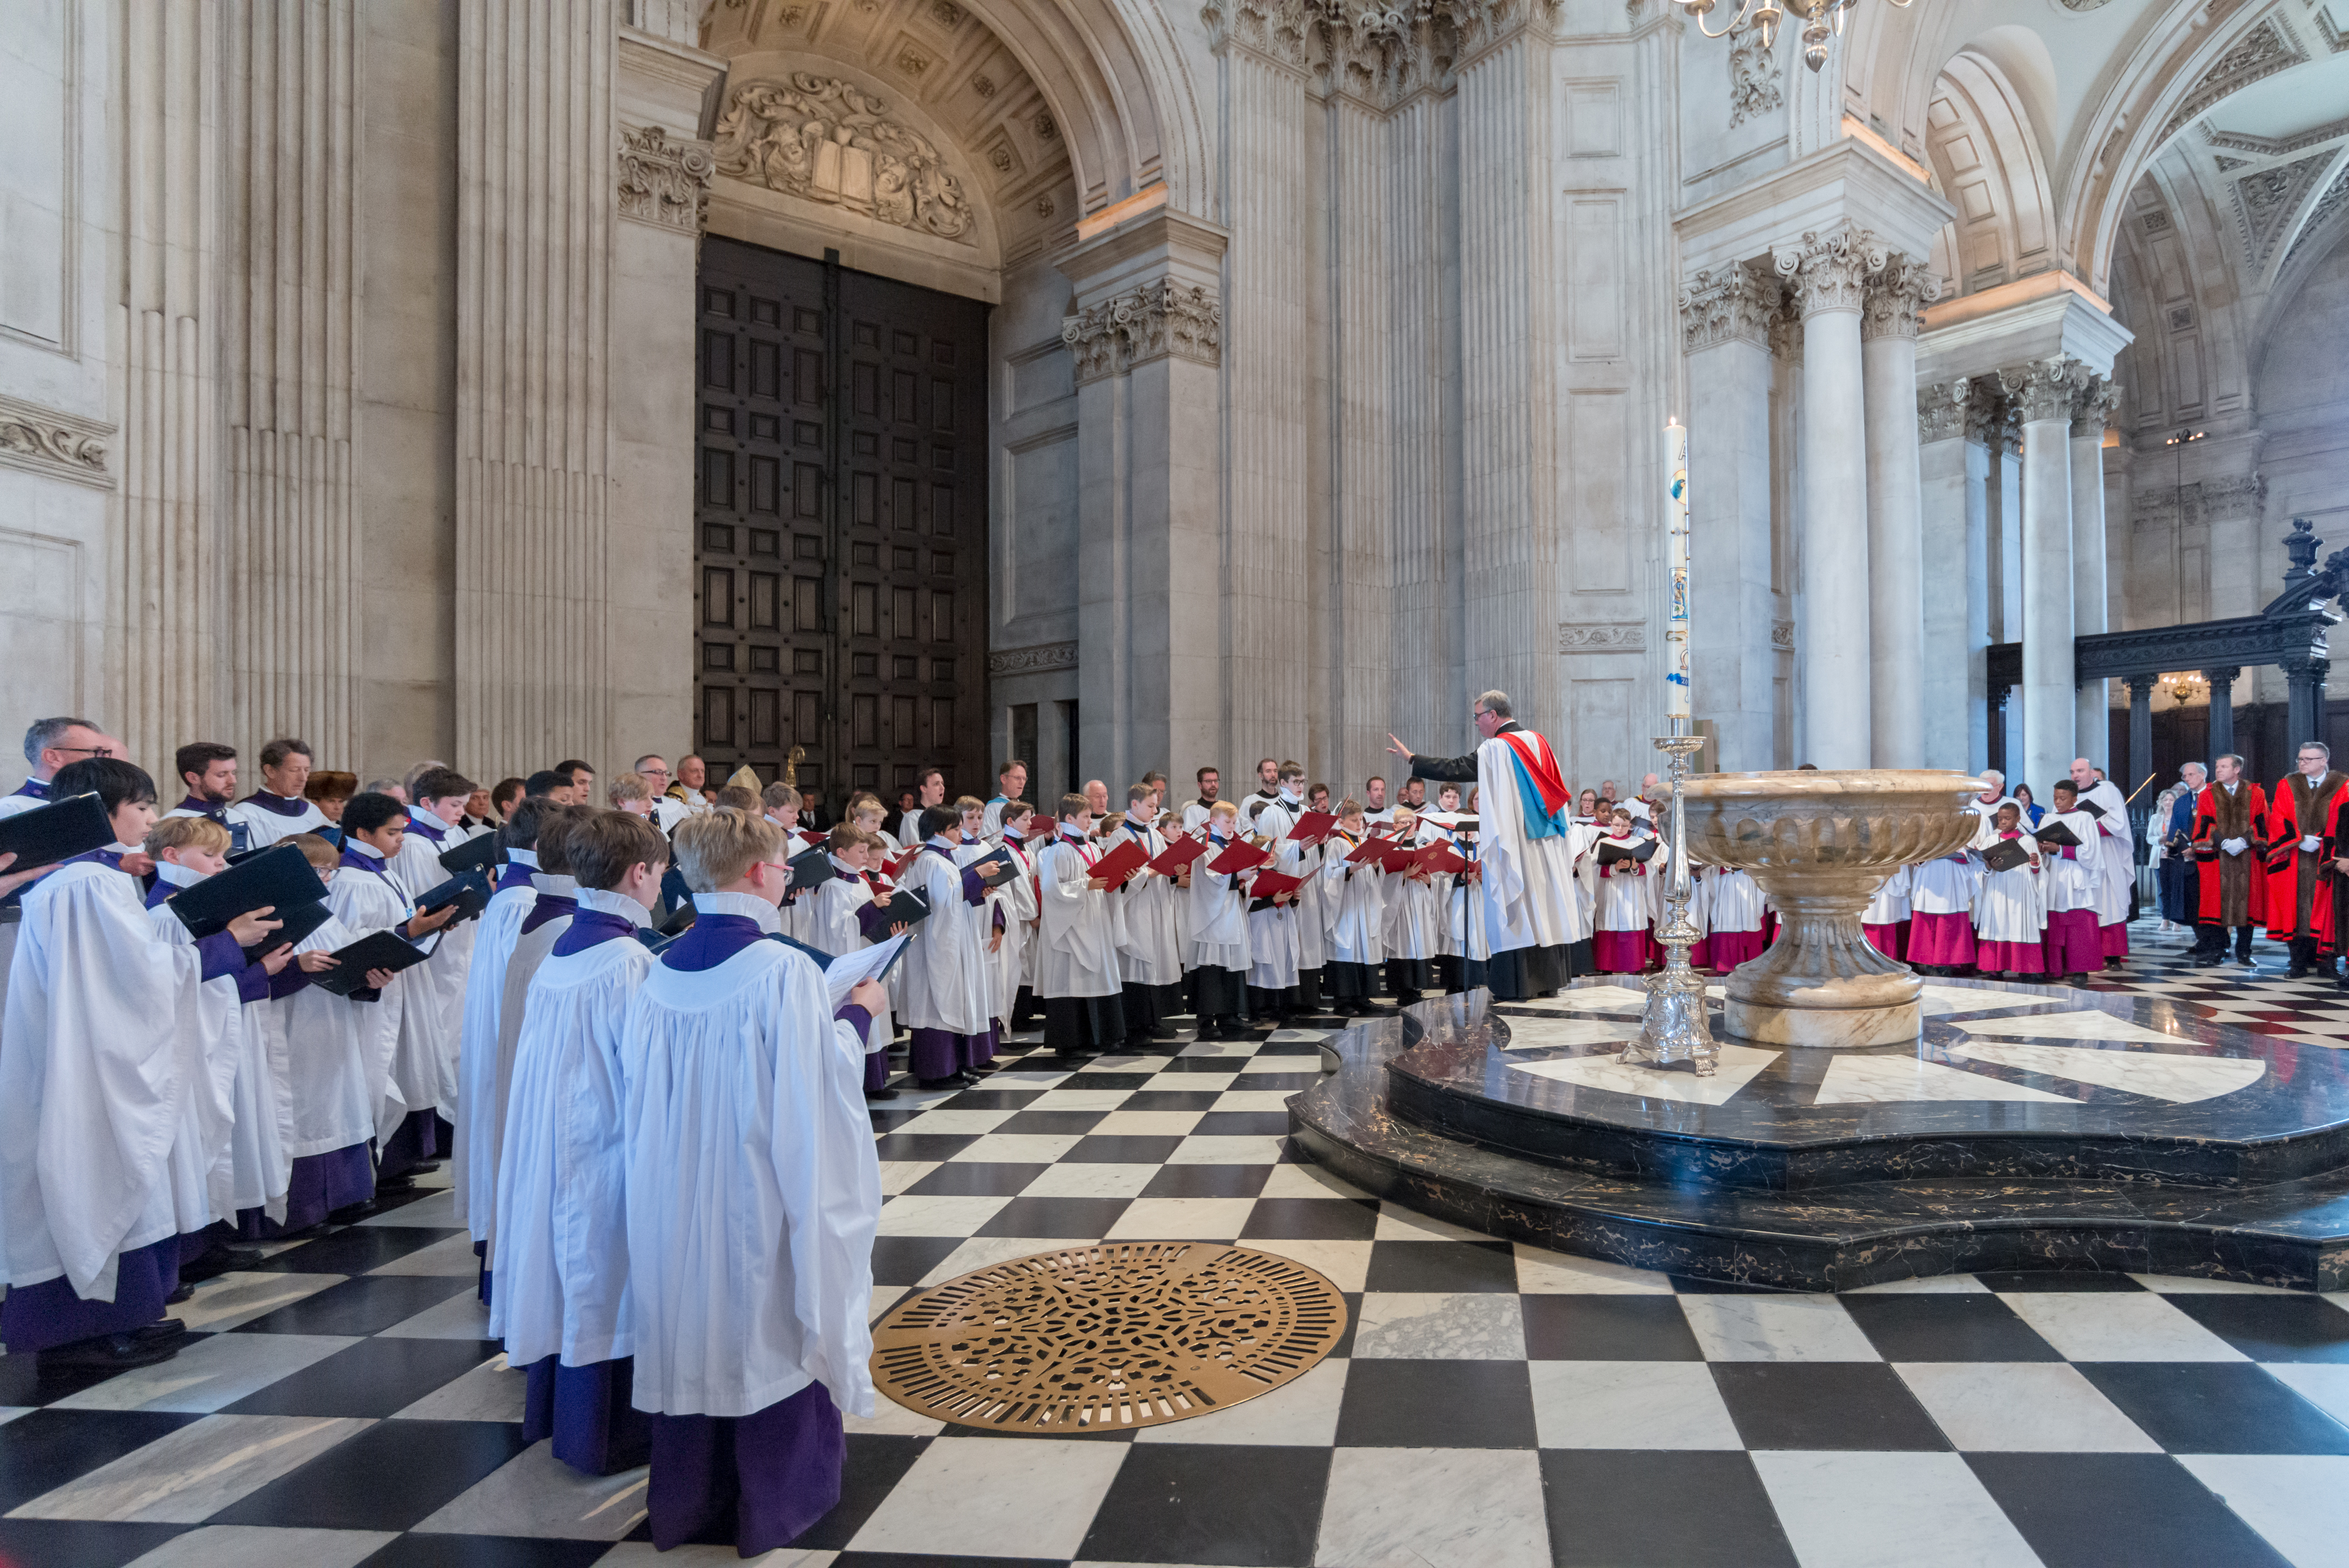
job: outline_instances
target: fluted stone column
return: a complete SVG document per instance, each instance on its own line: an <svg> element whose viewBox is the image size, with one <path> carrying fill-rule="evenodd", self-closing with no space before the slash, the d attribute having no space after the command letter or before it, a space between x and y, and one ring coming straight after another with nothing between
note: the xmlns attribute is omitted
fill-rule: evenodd
<svg viewBox="0 0 2349 1568"><path fill-rule="evenodd" d="M1966 440L1968 381L1961 379L1919 388L1916 398L1920 494L1920 553L1923 600L1920 622L1923 766L1960 769L1982 764L1986 680L1979 642L1970 635L1984 609L1971 563L1982 539L1982 480L1987 468L1985 453Z"/></svg>
<svg viewBox="0 0 2349 1568"><path fill-rule="evenodd" d="M2069 449L2075 637L2105 633L2108 621L2107 564L2102 447L2106 425L2118 392L2108 378L2084 373L2072 411ZM2108 682L2097 680L2082 682L2076 692L2075 732L2081 753L2108 764L2110 719Z"/></svg>
<svg viewBox="0 0 2349 1568"><path fill-rule="evenodd" d="M1776 653L1772 645L1770 410L1773 370L1768 327L1781 299L1778 282L1742 265L1695 274L1681 293L1683 348L1687 359L1691 526L1702 563L1692 575L1692 679L1696 716L1716 726L1717 752L1708 763L1730 771L1772 768Z"/></svg>
<svg viewBox="0 0 2349 1568"><path fill-rule="evenodd" d="M1799 760L1827 769L1869 767L1873 763L1869 599L1854 587L1870 582L1865 435L1866 428L1861 320L1866 277L1885 261L1871 234L1847 227L1805 236L1799 244L1775 253L1775 270L1789 283L1804 327L1800 452L1804 495L1796 657L1804 715Z"/></svg>
<svg viewBox="0 0 2349 1568"><path fill-rule="evenodd" d="M2076 702L2074 688L2074 606L2070 428L2082 368L2069 357L2054 356L2002 372L2002 380L2020 406L2023 427L2022 566L2023 684L2023 774L2036 791L2064 774L2077 753Z"/></svg>
<svg viewBox="0 0 2349 1568"><path fill-rule="evenodd" d="M2206 667L2201 672L2209 690L2208 746L2211 759L2233 753L2235 748L2233 702L2233 685L2241 673L2241 666Z"/></svg>
<svg viewBox="0 0 2349 1568"><path fill-rule="evenodd" d="M1389 130L1387 250L1393 317L1389 360L1395 379L1392 406L1392 496L1395 560L1390 694L1395 732L1409 736L1451 734L1467 708L1463 619L1455 596L1461 581L1459 495L1452 483L1457 452L1450 354L1456 348L1457 298L1444 256L1452 187L1444 119L1449 106L1423 80L1392 109ZM1350 781L1384 769L1375 764L1346 774Z"/></svg>
<svg viewBox="0 0 2349 1568"><path fill-rule="evenodd" d="M1938 279L1925 264L1897 254L1868 283L1861 324L1866 425L1869 611L1871 765L1881 768L1916 768L1925 764L1922 620L1925 598L1920 532L1920 454L1916 412L1916 349L1920 311L1939 292Z"/></svg>
<svg viewBox="0 0 2349 1568"><path fill-rule="evenodd" d="M1314 705L1330 722L1316 726L1314 754L1306 760L1317 776L1355 779L1376 770L1396 712L1392 693L1400 660L1393 633L1398 546L1395 506L1397 363L1392 338L1399 319L1392 300L1397 275L1388 263L1396 192L1388 170L1393 129L1371 94L1377 90L1376 58L1358 52L1339 60L1325 109L1330 167L1331 327L1327 348L1332 398L1328 555L1330 576L1326 633L1316 638L1323 657L1321 700Z"/></svg>

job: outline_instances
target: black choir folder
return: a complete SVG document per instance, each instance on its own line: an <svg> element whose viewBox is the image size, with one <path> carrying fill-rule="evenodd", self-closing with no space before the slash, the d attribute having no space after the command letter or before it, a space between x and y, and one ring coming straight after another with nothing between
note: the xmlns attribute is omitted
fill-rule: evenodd
<svg viewBox="0 0 2349 1568"><path fill-rule="evenodd" d="M237 917L265 907L281 913L327 898L327 890L299 846L288 842L274 846L171 897L168 904L198 940L224 929Z"/></svg>
<svg viewBox="0 0 2349 1568"><path fill-rule="evenodd" d="M977 872L985 887L993 888L1011 880L1019 875L1020 868L1009 847L998 846L987 855L969 863L964 869Z"/></svg>
<svg viewBox="0 0 2349 1568"><path fill-rule="evenodd" d="M2014 870L2027 862L2030 857L2023 839L2002 839L1982 851L1982 860L1993 872L2005 872Z"/></svg>
<svg viewBox="0 0 2349 1568"><path fill-rule="evenodd" d="M878 942L889 934L892 927L902 924L910 929L931 914L929 902L919 893L901 888L891 893L887 906L869 902L858 909L860 930L868 942Z"/></svg>
<svg viewBox="0 0 2349 1568"><path fill-rule="evenodd" d="M55 864L112 844L115 838L109 816L98 793L71 795L0 820L0 850L18 857L9 868L16 872Z"/></svg>
<svg viewBox="0 0 2349 1568"><path fill-rule="evenodd" d="M1658 840L1644 839L1636 844L1628 845L1609 840L1602 840L1599 846L1599 861L1603 867L1629 860L1644 864L1651 860L1659 846Z"/></svg>
<svg viewBox="0 0 2349 1568"><path fill-rule="evenodd" d="M449 905L456 905L458 912L450 924L454 925L476 918L483 912L492 895L484 877L477 873L454 877L429 890L415 900L419 913L431 914Z"/></svg>
<svg viewBox="0 0 2349 1568"><path fill-rule="evenodd" d="M331 917L330 906L322 900L274 911L272 918L282 922L278 929L266 933L260 943L243 949L248 965L258 961L268 953L287 943L297 944L311 935Z"/></svg>
<svg viewBox="0 0 2349 1568"><path fill-rule="evenodd" d="M439 855L440 865L454 877L471 871L492 872L502 863L502 854L495 831L475 836Z"/></svg>
<svg viewBox="0 0 2349 1568"><path fill-rule="evenodd" d="M2071 830L2060 822L2049 821L2043 824L2033 835L2041 845L2061 847L2078 847L2082 842Z"/></svg>
<svg viewBox="0 0 2349 1568"><path fill-rule="evenodd" d="M789 889L795 892L821 887L826 883L838 877L840 874L831 863L828 849L820 847L808 849L790 858L787 863L791 871Z"/></svg>
<svg viewBox="0 0 2349 1568"><path fill-rule="evenodd" d="M311 983L336 994L347 996L367 988L367 973L373 969L398 972L424 961L428 954L393 930L378 931L334 952L338 966L314 976Z"/></svg>

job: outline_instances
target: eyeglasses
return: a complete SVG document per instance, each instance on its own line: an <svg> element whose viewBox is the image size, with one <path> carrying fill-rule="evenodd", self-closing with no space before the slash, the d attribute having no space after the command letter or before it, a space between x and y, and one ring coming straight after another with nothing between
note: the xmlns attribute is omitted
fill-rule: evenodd
<svg viewBox="0 0 2349 1568"><path fill-rule="evenodd" d="M62 754L103 757L112 757L116 754L111 747L100 746L84 748L56 746L46 748Z"/></svg>

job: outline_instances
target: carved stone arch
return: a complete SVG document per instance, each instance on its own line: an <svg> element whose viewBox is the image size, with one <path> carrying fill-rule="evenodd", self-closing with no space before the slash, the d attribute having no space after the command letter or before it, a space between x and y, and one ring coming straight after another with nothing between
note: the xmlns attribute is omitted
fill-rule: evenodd
<svg viewBox="0 0 2349 1568"><path fill-rule="evenodd" d="M2230 253L2236 241L2229 215L2211 205L2211 183L2192 166L2198 150L2173 141L2144 173L2132 192L2106 272L2116 308L2137 336L2116 375L2130 388L2135 429L2165 429L2182 423L2240 417L2248 412L2247 323L2240 319Z"/></svg>
<svg viewBox="0 0 2349 1568"><path fill-rule="evenodd" d="M1968 48L1951 59L1940 77L1926 118L1926 157L1942 193L1958 211L1935 247L1935 262L1954 294L1966 294L2069 265L2057 226L2054 193L2039 132L2025 101L2005 71L1986 54Z"/></svg>
<svg viewBox="0 0 2349 1568"><path fill-rule="evenodd" d="M2292 307L2313 275L2349 242L2349 149L2345 151L2328 172L2328 181L2277 269L2251 337L2253 346L2248 372L2254 388L2264 371L2268 350L2279 330L2288 329L2295 318Z"/></svg>

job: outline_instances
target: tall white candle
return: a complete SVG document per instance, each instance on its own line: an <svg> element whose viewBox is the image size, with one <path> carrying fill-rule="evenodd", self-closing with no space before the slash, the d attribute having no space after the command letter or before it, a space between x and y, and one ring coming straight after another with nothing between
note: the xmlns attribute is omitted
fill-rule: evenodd
<svg viewBox="0 0 2349 1568"><path fill-rule="evenodd" d="M1689 596L1689 548L1690 528L1687 487L1687 430L1673 421L1667 423L1666 437L1668 483L1668 610L1666 630L1668 719L1683 722L1691 717L1691 685Z"/></svg>

